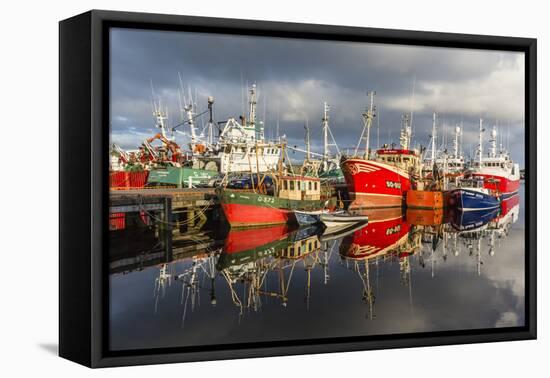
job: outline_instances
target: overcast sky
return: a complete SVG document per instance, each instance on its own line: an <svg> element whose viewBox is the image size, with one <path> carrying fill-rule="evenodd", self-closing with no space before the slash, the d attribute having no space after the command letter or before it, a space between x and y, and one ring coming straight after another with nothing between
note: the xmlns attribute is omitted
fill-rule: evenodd
<svg viewBox="0 0 550 378"><path fill-rule="evenodd" d="M322 148L321 120L324 100L331 104L330 124L340 149L355 148L362 129L361 114L367 105L367 91L376 91L377 118L371 131L371 146L386 143L398 143L402 113L413 111L413 146L427 146L431 132L433 111L438 113L439 145L446 133L450 142L453 128L462 121L464 128L464 151L467 156L475 152L479 119L483 117L485 126L489 128L498 123L502 142L510 147L512 158L524 167L524 53L492 51L291 39L123 29L112 29L111 34L111 118L112 140L127 149L135 149L146 138L156 133L152 111L152 81L156 97L168 108L171 126L182 121L178 103L178 72L186 86L196 93L199 110L206 110L206 96L215 96L214 115L216 122L242 114L242 87L256 82L259 94L258 115L262 120L265 113L266 137L274 136L278 118L281 133L287 136L291 145L304 144L304 123L309 123L314 151ZM187 137L176 133L177 141L185 146Z"/></svg>

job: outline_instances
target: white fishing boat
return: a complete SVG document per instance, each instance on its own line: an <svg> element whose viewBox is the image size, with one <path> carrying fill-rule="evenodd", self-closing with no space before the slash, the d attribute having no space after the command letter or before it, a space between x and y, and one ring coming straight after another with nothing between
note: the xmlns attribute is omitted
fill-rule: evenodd
<svg viewBox="0 0 550 378"><path fill-rule="evenodd" d="M340 239L357 231L361 229L367 225L369 221L362 221L364 222L350 223L345 226L341 227L326 227L323 232L321 236L321 242L325 242L337 239Z"/></svg>
<svg viewBox="0 0 550 378"><path fill-rule="evenodd" d="M455 126L454 135L451 152L449 155L445 149L443 153L439 154L439 157L435 160L438 167L442 172L444 177L457 180L463 177L465 168L465 160L461 150L461 143L463 132L461 126Z"/></svg>
<svg viewBox="0 0 550 378"><path fill-rule="evenodd" d="M437 114L433 112L433 122L429 145L424 155L423 168L423 173L425 177L437 180L439 178L443 178L443 189L453 188L458 185L458 181L464 177L465 167L465 159L462 150L462 141L463 131L461 126L457 125L454 130L454 134L452 142L452 148L447 149L447 138L445 133L442 139L443 143L438 146Z"/></svg>
<svg viewBox="0 0 550 378"><path fill-rule="evenodd" d="M342 228L347 227L353 224L360 223L364 223L368 222L368 215L352 215L346 212L336 212L334 213L320 214L320 219L327 228Z"/></svg>
<svg viewBox="0 0 550 378"><path fill-rule="evenodd" d="M498 193L504 200L518 194L520 183L520 172L519 165L511 160L510 153L501 145L497 149L497 130L495 125L491 132L490 146L487 156L483 156L483 135L484 131L482 118L480 119L479 128L479 142L477 154L477 159L473 162L467 175L474 178L479 178L484 180L484 187L489 190Z"/></svg>
<svg viewBox="0 0 550 378"><path fill-rule="evenodd" d="M182 111L187 118L181 125L188 123L190 131L190 141L189 146L193 155L193 168L219 171L223 174L230 173L259 172L261 173L276 169L281 153L280 143L266 140L264 133L264 121L257 121L256 115L257 95L255 83L248 92L248 117L240 116L240 122L234 118L230 118L214 126L213 111L214 97L208 97L208 111L199 113L190 94L182 97ZM194 119L207 112L211 115L207 124L199 133ZM215 127L219 130L216 141L213 135ZM186 135L188 133L177 131ZM223 127L218 126L223 123Z"/></svg>

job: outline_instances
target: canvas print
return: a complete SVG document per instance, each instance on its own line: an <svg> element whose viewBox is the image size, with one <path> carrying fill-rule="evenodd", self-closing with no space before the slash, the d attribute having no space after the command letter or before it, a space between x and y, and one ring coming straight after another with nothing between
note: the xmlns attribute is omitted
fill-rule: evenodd
<svg viewBox="0 0 550 378"><path fill-rule="evenodd" d="M525 325L525 55L518 52L189 32L112 28L109 32L109 150L108 313L108 349L116 351L376 336L521 327Z"/></svg>

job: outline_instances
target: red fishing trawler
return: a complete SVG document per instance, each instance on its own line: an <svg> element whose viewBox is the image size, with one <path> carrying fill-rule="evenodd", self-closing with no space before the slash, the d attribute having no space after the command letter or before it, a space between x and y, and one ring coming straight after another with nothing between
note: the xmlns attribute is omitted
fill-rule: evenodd
<svg viewBox="0 0 550 378"><path fill-rule="evenodd" d="M375 208L394 207L402 207L405 193L411 189L411 169L419 164L419 157L416 151L405 149L381 149L376 152L376 158L372 160L363 158L349 158L343 162L343 170L353 207Z"/></svg>
<svg viewBox="0 0 550 378"><path fill-rule="evenodd" d="M357 157L357 148L354 156L343 160L342 166L351 201L350 208L375 208L402 207L405 193L414 186L411 183L413 176L420 175L421 167L420 156L418 151L410 149L411 128L408 116L404 116L400 139L400 148L385 148L377 150L375 156L371 157L369 151L369 131L374 116L373 95L371 91L371 104L369 110L363 114L365 126L361 138L366 140L365 154Z"/></svg>
<svg viewBox="0 0 550 378"><path fill-rule="evenodd" d="M224 215L231 227L239 227L264 226L292 223L297 223L293 211L317 211L323 209L327 203L327 199L321 198L321 183L319 177L300 176L285 172L283 159L280 159L278 173L260 175L258 172L251 179L252 188L243 190L224 187L218 188L217 193ZM280 143L280 147L284 154L285 143Z"/></svg>
<svg viewBox="0 0 550 378"><path fill-rule="evenodd" d="M218 189L218 195L225 217L232 227L264 226L297 222L293 211L315 211L324 208L327 201L320 197L320 178L287 175L275 177L277 183L271 195L262 190L261 180L258 186L250 190L246 190L222 188Z"/></svg>
<svg viewBox="0 0 550 378"><path fill-rule="evenodd" d="M483 156L483 120L480 118L479 134L478 159L473 164L469 173L470 176L483 179L484 183L484 187L497 195L502 199L506 199L518 194L520 183L520 172L519 165L511 160L509 152L503 148L497 149L497 131L495 125L491 132L490 147L487 156Z"/></svg>

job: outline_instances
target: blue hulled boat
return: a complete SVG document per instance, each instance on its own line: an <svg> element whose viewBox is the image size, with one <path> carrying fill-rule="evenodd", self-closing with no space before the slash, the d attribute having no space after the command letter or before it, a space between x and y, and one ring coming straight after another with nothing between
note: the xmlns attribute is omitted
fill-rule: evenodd
<svg viewBox="0 0 550 378"><path fill-rule="evenodd" d="M469 179L460 181L460 187L451 191L450 196L449 204L453 207L461 211L486 211L500 208L500 198L489 191L488 189L484 188L483 180L476 180Z"/></svg>
<svg viewBox="0 0 550 378"><path fill-rule="evenodd" d="M496 209L500 208L500 202L499 198L490 194L485 190L481 190L461 188L460 189L456 189L451 192L451 203L455 205L458 210L465 211L476 211Z"/></svg>

